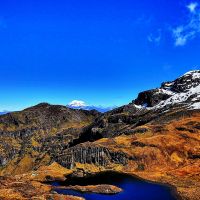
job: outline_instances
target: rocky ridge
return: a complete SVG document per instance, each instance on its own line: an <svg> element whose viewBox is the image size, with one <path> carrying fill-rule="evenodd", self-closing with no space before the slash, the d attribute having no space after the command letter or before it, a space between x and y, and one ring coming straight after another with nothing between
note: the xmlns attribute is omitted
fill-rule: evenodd
<svg viewBox="0 0 200 200"><path fill-rule="evenodd" d="M200 70L194 70L196 71L192 71L188 72L182 76L173 81L169 82L166 82L162 83L161 87L156 89L146 91L142 92L139 94L137 99L132 102L134 103L136 107L138 106L142 108L151 109L158 109L165 108L178 105L182 105L187 107L188 108L199 109L200 107L199 103L200 97Z"/></svg>

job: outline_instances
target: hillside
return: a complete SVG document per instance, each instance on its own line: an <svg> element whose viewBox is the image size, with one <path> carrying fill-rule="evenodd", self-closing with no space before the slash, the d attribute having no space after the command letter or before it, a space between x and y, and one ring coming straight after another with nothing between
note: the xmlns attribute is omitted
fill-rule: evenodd
<svg viewBox="0 0 200 200"><path fill-rule="evenodd" d="M35 169L42 165L48 164L52 162L52 155L57 152L58 153L67 147L70 142L75 139L78 138L83 128L90 124L100 113L93 111L74 110L64 106L52 105L46 103L42 103L19 112L14 112L0 116L0 163L1 169L0 167L1 174L16 174L23 173L30 170Z"/></svg>

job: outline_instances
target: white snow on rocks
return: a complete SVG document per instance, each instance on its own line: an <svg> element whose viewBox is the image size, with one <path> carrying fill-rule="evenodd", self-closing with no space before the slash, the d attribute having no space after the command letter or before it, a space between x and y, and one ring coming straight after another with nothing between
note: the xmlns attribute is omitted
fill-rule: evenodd
<svg viewBox="0 0 200 200"><path fill-rule="evenodd" d="M158 93L162 93L163 95L163 93L168 95L172 95L176 94L169 89L158 89Z"/></svg>
<svg viewBox="0 0 200 200"><path fill-rule="evenodd" d="M193 103L190 107L190 109L200 109L200 102L195 102L197 103Z"/></svg>
<svg viewBox="0 0 200 200"><path fill-rule="evenodd" d="M162 101L157 105L151 108L152 109L159 109L164 107L168 105L171 105L183 103L188 100L188 98L191 98L191 100L191 104L194 104L193 103L193 99L196 101L196 100L200 100L200 86L199 84L197 87L190 88L187 92L177 93L176 93L172 96L166 100ZM194 99L190 97L193 95L195 95ZM197 98L198 96L199 98ZM191 106L190 104L190 108ZM197 95L197 97L196 96Z"/></svg>
<svg viewBox="0 0 200 200"><path fill-rule="evenodd" d="M185 76L189 76L192 75L192 79L200 79L200 70L193 70L195 71L190 71L184 74L183 77Z"/></svg>
<svg viewBox="0 0 200 200"><path fill-rule="evenodd" d="M200 70L193 70L195 71L190 71L184 74L184 75L172 82L166 82L161 89L160 87L156 93L160 93L169 95L170 97L167 99L160 102L156 105L152 107L146 107L143 105L135 105L135 107L139 109L156 110L164 108L168 109L167 107L175 105L183 105L189 109L200 109L200 74ZM185 84L184 91L182 92L176 91L172 91L171 87L176 83L176 85L178 83L177 87L178 86L184 86Z"/></svg>

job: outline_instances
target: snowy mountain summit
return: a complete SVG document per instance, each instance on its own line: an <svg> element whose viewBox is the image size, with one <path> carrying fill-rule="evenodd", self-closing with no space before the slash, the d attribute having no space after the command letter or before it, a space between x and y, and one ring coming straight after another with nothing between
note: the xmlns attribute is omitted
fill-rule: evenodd
<svg viewBox="0 0 200 200"><path fill-rule="evenodd" d="M115 108L114 106L112 107L105 107L101 106L87 105L84 101L78 100L74 100L68 104L67 107L74 109L90 110L95 110L102 113L109 111Z"/></svg>
<svg viewBox="0 0 200 200"><path fill-rule="evenodd" d="M190 71L186 73L182 76L173 81L169 82L166 82L162 83L160 88L149 90L139 93L138 97L132 103L136 108L143 109L153 110L162 109L167 109L171 107L177 106L179 107L181 106L190 109L200 109L200 70L193 70L195 71Z"/></svg>
<svg viewBox="0 0 200 200"><path fill-rule="evenodd" d="M192 87L193 88L197 87L200 83L200 70L193 70L195 71L190 71L184 74L184 75L172 82L163 83L161 87L163 87L165 89L170 89L170 90L178 93L183 92L189 91Z"/></svg>
<svg viewBox="0 0 200 200"><path fill-rule="evenodd" d="M74 108L81 108L87 106L85 102L80 100L74 100L72 101L67 105L70 106Z"/></svg>

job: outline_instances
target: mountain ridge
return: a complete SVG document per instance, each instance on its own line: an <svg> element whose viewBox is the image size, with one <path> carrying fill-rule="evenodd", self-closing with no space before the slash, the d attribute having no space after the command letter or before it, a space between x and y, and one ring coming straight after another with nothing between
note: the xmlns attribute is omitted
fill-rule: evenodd
<svg viewBox="0 0 200 200"><path fill-rule="evenodd" d="M132 102L138 106L145 107L150 109L157 108L157 109L167 106L165 105L180 103L185 102L188 98L191 104L193 102L191 101L198 102L200 99L200 70L193 70L195 71L190 71L186 73L182 76L173 81L170 81L162 83L160 88L149 90L139 93L138 97ZM154 97L152 100L152 96ZM199 107L197 108L200 108L200 104Z"/></svg>
<svg viewBox="0 0 200 200"><path fill-rule="evenodd" d="M1 113L0 111L0 115L3 115L9 113L11 111L2 111Z"/></svg>
<svg viewBox="0 0 200 200"><path fill-rule="evenodd" d="M96 106L90 105L92 106L78 106L68 105L66 106L73 109L84 110L95 110L99 112L103 113L113 110L115 107L116 109L116 106L110 107Z"/></svg>

